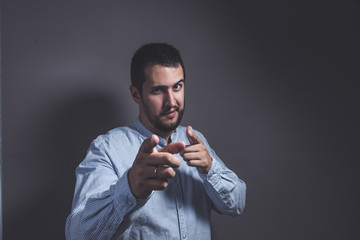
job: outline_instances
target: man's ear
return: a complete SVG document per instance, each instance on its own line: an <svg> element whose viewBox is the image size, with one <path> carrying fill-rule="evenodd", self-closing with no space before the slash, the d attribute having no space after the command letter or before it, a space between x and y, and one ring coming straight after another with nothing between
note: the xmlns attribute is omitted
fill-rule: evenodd
<svg viewBox="0 0 360 240"><path fill-rule="evenodd" d="M140 94L139 90L135 87L136 86L130 85L130 89L131 95L134 101L138 104L140 103Z"/></svg>

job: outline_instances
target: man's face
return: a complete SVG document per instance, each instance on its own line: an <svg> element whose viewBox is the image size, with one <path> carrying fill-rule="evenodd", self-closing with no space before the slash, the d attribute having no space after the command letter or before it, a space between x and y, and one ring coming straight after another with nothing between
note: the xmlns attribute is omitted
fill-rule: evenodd
<svg viewBox="0 0 360 240"><path fill-rule="evenodd" d="M184 73L180 64L176 67L166 67L159 65L148 66L145 70L145 77L146 79L143 85L142 95L140 97L140 119L145 126L154 133L168 133L173 131L180 123L184 110Z"/></svg>

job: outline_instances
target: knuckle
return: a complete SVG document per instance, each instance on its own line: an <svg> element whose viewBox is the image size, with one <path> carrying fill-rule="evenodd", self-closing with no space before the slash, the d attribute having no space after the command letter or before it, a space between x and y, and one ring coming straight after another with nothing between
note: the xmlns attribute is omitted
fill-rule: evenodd
<svg viewBox="0 0 360 240"><path fill-rule="evenodd" d="M180 167L181 163L180 159L176 158L174 162L173 163L174 167Z"/></svg>
<svg viewBox="0 0 360 240"><path fill-rule="evenodd" d="M159 190L163 190L168 186L168 182L164 180L162 181L161 181L157 184L156 189Z"/></svg>
<svg viewBox="0 0 360 240"><path fill-rule="evenodd" d="M175 164L176 162L176 157L172 155L168 155L167 158L167 163L170 164Z"/></svg>
<svg viewBox="0 0 360 240"><path fill-rule="evenodd" d="M171 161L171 155L167 154L166 153L163 157L163 159L166 163L170 163Z"/></svg>
<svg viewBox="0 0 360 240"><path fill-rule="evenodd" d="M167 181L163 181L161 184L161 186L164 190L168 185L168 182Z"/></svg>
<svg viewBox="0 0 360 240"><path fill-rule="evenodd" d="M165 170L166 176L171 178L176 176L174 175L176 174L174 170L173 169L169 167L170 168L168 168Z"/></svg>

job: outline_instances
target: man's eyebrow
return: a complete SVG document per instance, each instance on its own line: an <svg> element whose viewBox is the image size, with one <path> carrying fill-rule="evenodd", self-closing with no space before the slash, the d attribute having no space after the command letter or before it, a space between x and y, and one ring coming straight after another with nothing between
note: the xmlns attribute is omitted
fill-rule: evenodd
<svg viewBox="0 0 360 240"><path fill-rule="evenodd" d="M152 86L151 89L153 89L162 88L160 89L168 88L166 85L154 85L156 86ZM180 80L171 86L174 86L180 83L184 83L185 81L186 80L182 79Z"/></svg>
<svg viewBox="0 0 360 240"><path fill-rule="evenodd" d="M176 83L172 86L174 86L180 83L185 83L185 81L186 80L182 79L180 80Z"/></svg>
<svg viewBox="0 0 360 240"><path fill-rule="evenodd" d="M167 87L168 86L160 85L155 85L157 86L152 86L151 88L152 90L157 89L166 89Z"/></svg>

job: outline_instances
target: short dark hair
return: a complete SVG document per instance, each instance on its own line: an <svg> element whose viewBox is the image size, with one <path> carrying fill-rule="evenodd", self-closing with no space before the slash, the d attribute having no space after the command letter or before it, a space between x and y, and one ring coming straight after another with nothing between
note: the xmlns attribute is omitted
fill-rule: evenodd
<svg viewBox="0 0 360 240"><path fill-rule="evenodd" d="M155 65L159 65L167 67L176 67L180 64L182 67L184 75L185 80L185 70L182 59L180 53L176 48L169 44L165 43L149 43L151 44L146 44L141 47L137 50L133 56L131 63L131 84L137 88L142 95L142 86L145 81L145 68L151 66Z"/></svg>

